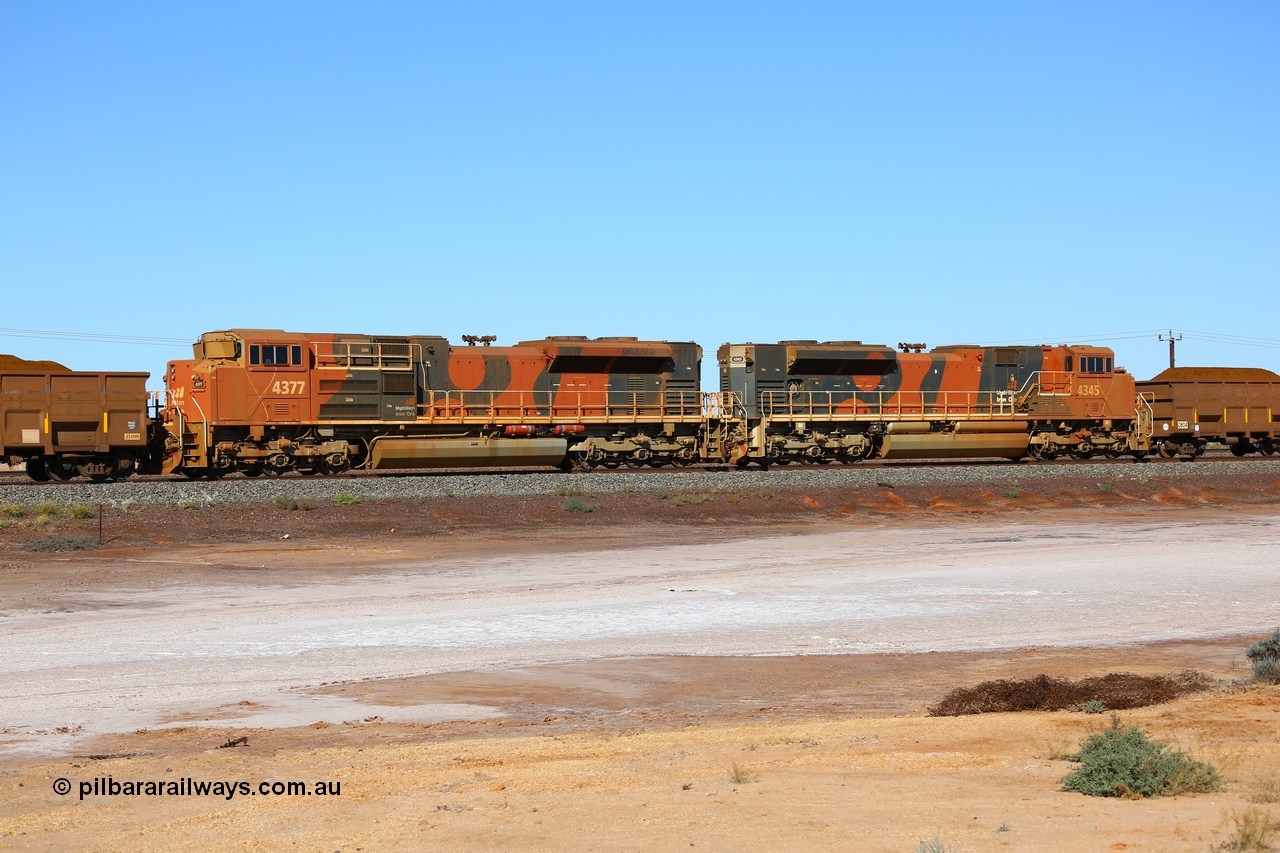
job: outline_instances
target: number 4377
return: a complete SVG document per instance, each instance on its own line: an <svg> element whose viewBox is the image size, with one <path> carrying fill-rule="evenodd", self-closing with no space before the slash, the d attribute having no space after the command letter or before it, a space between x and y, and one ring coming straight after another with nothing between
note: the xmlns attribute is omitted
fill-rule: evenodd
<svg viewBox="0 0 1280 853"><path fill-rule="evenodd" d="M300 395L304 392L305 385L305 381L296 381L278 380L273 383L271 390L273 394L290 395Z"/></svg>

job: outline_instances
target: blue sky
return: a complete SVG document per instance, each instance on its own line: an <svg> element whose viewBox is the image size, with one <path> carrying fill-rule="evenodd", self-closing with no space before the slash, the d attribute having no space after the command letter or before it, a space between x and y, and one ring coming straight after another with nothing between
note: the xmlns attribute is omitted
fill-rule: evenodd
<svg viewBox="0 0 1280 853"><path fill-rule="evenodd" d="M1198 3L427 3L0 3L0 352L58 359L77 369L161 369L190 348L145 337L190 341L204 331L238 326L396 334L498 334L500 344L560 333L700 341L710 362L720 342L801 338L940 343L1054 342L1114 337L1119 362L1143 378L1167 365L1158 330L1180 329L1179 363L1280 367L1280 6L1272 2ZM118 341L19 336L14 329L120 336Z"/></svg>

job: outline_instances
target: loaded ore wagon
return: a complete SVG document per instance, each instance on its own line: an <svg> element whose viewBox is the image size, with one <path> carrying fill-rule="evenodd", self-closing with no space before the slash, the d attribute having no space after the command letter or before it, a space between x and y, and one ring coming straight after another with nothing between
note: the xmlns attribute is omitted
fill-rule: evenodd
<svg viewBox="0 0 1280 853"><path fill-rule="evenodd" d="M898 349L856 341L820 343L808 340L763 344L725 344L719 349L720 409L726 413L712 442L729 462L762 464L890 459L1000 457L1009 458L1141 454L1149 447L1144 422L1136 408L1133 377L1114 365L1111 349L1083 346L992 347L943 345L925 353L923 344L900 344Z"/></svg>
<svg viewBox="0 0 1280 853"><path fill-rule="evenodd" d="M193 359L170 362L166 374L164 471L211 478L235 471L250 475L336 473L355 468L390 471L453 467L603 466L688 464L697 460L702 408L697 379L702 351L696 344L644 341L628 338L553 337L505 347L491 346L492 338L465 337L466 346L454 347L446 338L291 333L275 330L229 330L204 334L194 346Z"/></svg>
<svg viewBox="0 0 1280 853"><path fill-rule="evenodd" d="M1193 458L1202 452L1207 442L1225 443L1237 457L1256 452L1271 456L1280 447L1280 374L1258 368L1181 367L1168 369L1147 381L1137 383L1138 392L1150 408L1153 421L1153 444L1160 457L1171 458L1179 455Z"/></svg>
<svg viewBox="0 0 1280 853"><path fill-rule="evenodd" d="M99 481L128 477L147 464L150 457L147 373L103 373L70 371L53 362L27 362L8 356L0 357L0 404L2 408L0 435L0 456L11 464L24 463L29 477L35 481L68 480L78 475Z"/></svg>

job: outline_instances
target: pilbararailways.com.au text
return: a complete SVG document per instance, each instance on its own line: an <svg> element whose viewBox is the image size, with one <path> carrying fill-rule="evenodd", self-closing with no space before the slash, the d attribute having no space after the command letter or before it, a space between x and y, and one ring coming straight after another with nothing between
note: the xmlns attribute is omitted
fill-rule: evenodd
<svg viewBox="0 0 1280 853"><path fill-rule="evenodd" d="M79 800L89 797L108 797L215 796L230 800L236 797L265 796L341 796L341 781L323 780L309 783L301 781L263 781L255 783L246 781L206 781L185 777L173 780L137 780L117 781L111 776L78 781ZM53 781L53 791L61 796L73 791L73 783L64 777Z"/></svg>

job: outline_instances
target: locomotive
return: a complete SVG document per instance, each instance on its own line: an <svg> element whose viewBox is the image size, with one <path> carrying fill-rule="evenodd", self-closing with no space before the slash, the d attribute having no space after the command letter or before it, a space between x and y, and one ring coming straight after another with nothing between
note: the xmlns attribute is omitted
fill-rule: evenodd
<svg viewBox="0 0 1280 853"><path fill-rule="evenodd" d="M1135 403L1134 378L1114 365L1114 353L1108 348L1077 346L1001 347L941 346L925 353L923 344L900 344L898 349L859 342L824 342L803 340L766 344L723 345L718 352L721 394L731 395L741 414L734 425L729 461L827 463L836 460L1000 457L1050 459L1065 453L1084 459L1097 454L1142 456L1148 451L1149 420Z"/></svg>
<svg viewBox="0 0 1280 853"><path fill-rule="evenodd" d="M1238 455L1280 449L1280 375L1256 369L1177 368L1141 383L1116 364L1111 348L1087 346L876 345L855 341L790 340L773 343L726 343L718 349L719 390L704 392L698 384L702 349L694 342L644 341L628 337L551 337L498 347L490 336L466 336L460 347L441 337L293 333L280 330L236 329L205 333L193 346L192 358L168 362L163 385L147 411L146 373L81 373L48 364L0 362L0 458L25 462L32 479L119 479L138 471L195 477L335 474L354 469L388 472L436 468L556 466L565 469L684 466L695 462L760 467L886 459L1006 458L1197 456L1208 441L1222 442Z"/></svg>
<svg viewBox="0 0 1280 853"><path fill-rule="evenodd" d="M274 330L232 330L203 334L190 360L169 362L165 378L167 402L160 413L166 440L160 470L195 477L215 477L236 471L249 475L338 473L353 468L382 471L446 467L680 465L697 462L703 413L698 374L702 350L697 344L643 341L632 338L553 337L504 347L491 346L492 338L469 336L466 347L454 347L443 337L384 337L361 335L306 335Z"/></svg>

